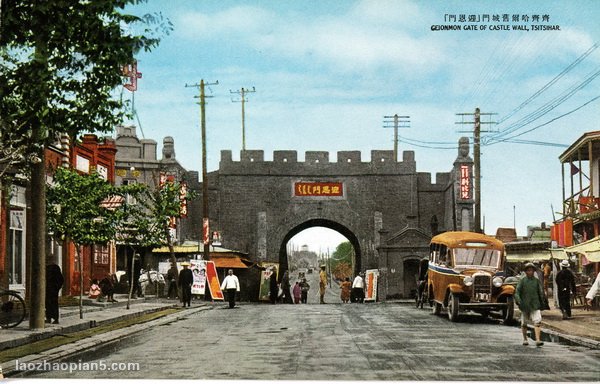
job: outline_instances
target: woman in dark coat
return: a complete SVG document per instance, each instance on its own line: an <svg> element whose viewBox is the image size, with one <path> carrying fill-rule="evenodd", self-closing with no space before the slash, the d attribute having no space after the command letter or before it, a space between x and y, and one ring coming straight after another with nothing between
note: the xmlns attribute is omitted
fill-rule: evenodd
<svg viewBox="0 0 600 384"><path fill-rule="evenodd" d="M58 294L64 283L64 279L59 266L54 263L52 263L46 266L46 297L45 301L46 317L46 323L59 324L59 313Z"/></svg>

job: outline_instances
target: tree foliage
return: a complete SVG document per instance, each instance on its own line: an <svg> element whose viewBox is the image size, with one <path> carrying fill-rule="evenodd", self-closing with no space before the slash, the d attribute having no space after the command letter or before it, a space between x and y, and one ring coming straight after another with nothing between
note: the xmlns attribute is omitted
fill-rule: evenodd
<svg viewBox="0 0 600 384"><path fill-rule="evenodd" d="M124 222L119 234L120 240L125 244L135 247L145 247L166 245L172 248L173 244L169 231L171 219L181 217L181 202L180 200L182 184L175 181L168 181L161 184L155 182L156 188L149 188L145 187L139 191L133 196L135 203L127 207L128 213L128 220ZM193 193L189 191L185 194L188 199L193 197ZM174 263L174 253L171 257Z"/></svg>
<svg viewBox="0 0 600 384"><path fill-rule="evenodd" d="M331 265L331 270L333 274L337 279L341 280L346 277L352 277L353 272L352 269L352 265L354 253L354 249L350 242L346 241L341 243L337 246L330 259Z"/></svg>
<svg viewBox="0 0 600 384"><path fill-rule="evenodd" d="M56 133L67 133L73 138L83 131L94 132L108 132L123 119L124 104L114 93L115 88L123 83L122 66L133 62L135 54L141 50L149 50L157 46L160 34L169 33L173 25L160 14L150 14L140 17L125 13L126 6L137 4L140 0L55 0L3 0L0 16L0 133L0 151L17 138L24 139L18 143L26 159L29 152L37 153L35 149L55 139ZM40 127L39 132L32 135L32 126Z"/></svg>
<svg viewBox="0 0 600 384"><path fill-rule="evenodd" d="M59 167L54 175L53 185L47 190L47 225L49 232L59 239L67 238L78 246L83 245L104 244L115 239L116 231L127 218L128 214L127 194L139 193L141 186L114 186L108 183L95 173L89 174L80 174L76 171ZM117 202L109 203L110 198L116 198Z"/></svg>

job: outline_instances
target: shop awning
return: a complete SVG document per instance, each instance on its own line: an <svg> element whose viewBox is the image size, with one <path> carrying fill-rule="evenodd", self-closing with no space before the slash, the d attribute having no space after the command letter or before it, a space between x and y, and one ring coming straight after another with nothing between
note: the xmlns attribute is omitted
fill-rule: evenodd
<svg viewBox="0 0 600 384"><path fill-rule="evenodd" d="M550 259L554 257L550 250L537 250L532 252L522 251L513 252L509 253L507 251L506 257L508 262L515 262L538 261L545 261Z"/></svg>
<svg viewBox="0 0 600 384"><path fill-rule="evenodd" d="M595 238L594 238L583 243L577 244L570 247L565 248L566 252L576 253L580 253L586 256L587 260L591 262L600 262L600 236Z"/></svg>
<svg viewBox="0 0 600 384"><path fill-rule="evenodd" d="M209 260L214 262L217 268L238 268L247 269L253 263L247 259L243 259L238 256L219 256L211 255Z"/></svg>

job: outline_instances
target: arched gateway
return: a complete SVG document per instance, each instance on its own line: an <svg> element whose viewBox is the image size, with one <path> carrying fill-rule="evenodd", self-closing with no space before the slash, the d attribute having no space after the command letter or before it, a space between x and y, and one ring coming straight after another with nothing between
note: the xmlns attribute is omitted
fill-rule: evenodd
<svg viewBox="0 0 600 384"><path fill-rule="evenodd" d="M302 230L316 226L328 227L346 236L355 248L355 272L373 269L380 270L379 286L380 300L389 297L410 297L415 261L427 255L428 240L436 233L448 230L471 228L473 203L471 189L472 161L463 137L459 154L450 172L436 174L436 180L432 183L430 174L417 172L413 151L403 151L401 162L395 160L393 151L372 150L370 162L362 162L360 151L339 151L336 162L329 162L329 152L308 151L303 162L297 161L297 151L274 151L272 161L265 161L263 151L255 150L241 151L240 161L234 161L230 150L222 150L219 169L208 174L210 230L220 232L224 247L246 252L254 262L279 262L284 269L287 264L285 250L287 241ZM254 300L257 296L252 293L246 298ZM202 199L200 195L194 205Z"/></svg>

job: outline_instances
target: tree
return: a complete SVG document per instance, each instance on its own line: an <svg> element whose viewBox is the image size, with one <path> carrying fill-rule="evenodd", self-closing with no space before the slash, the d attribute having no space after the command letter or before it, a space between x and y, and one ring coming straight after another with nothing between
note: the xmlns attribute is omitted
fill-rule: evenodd
<svg viewBox="0 0 600 384"><path fill-rule="evenodd" d="M164 245L169 247L171 264L175 266L177 261L174 251L173 240L170 231L172 218L181 217L181 204L182 184L172 180L158 181L159 177L155 177L155 188L151 189L144 186L129 197L136 202L127 207L127 220L122 223L118 236L121 242L130 246L134 251L134 257L139 248ZM130 288L127 306L128 310L134 284L132 275L130 281ZM192 193L185 191L186 198L194 197ZM132 272L134 259L132 257Z"/></svg>
<svg viewBox="0 0 600 384"><path fill-rule="evenodd" d="M350 242L346 241L339 244L334 251L330 260L331 264L331 269L334 276L339 279L342 279L346 277L351 277L353 273L352 268L352 261L354 254L354 249Z"/></svg>
<svg viewBox="0 0 600 384"><path fill-rule="evenodd" d="M58 133L67 133L73 138L83 131L106 132L122 121L125 105L113 95L114 88L122 84L121 67L134 61L134 55L141 50L150 50L159 44L158 34L172 31L172 24L158 13L139 17L124 12L126 6L138 4L142 0L102 0L58 1L36 0L2 0L0 6L0 123L9 127L17 137L26 138L22 148L25 159L32 155L41 161L30 165L31 227L34 233L46 234L45 215L45 167L44 148ZM36 236L31 244L31 281L38 283L31 286L31 303L30 328L44 328L45 268L45 236Z"/></svg>
<svg viewBox="0 0 600 384"><path fill-rule="evenodd" d="M58 168L54 176L53 185L47 190L47 219L48 229L56 239L71 241L75 246L79 266L80 282L80 296L79 300L80 318L83 318L82 304L83 296L83 264L81 247L107 243L115 239L116 231L126 219L127 213L126 194L139 191L140 186L122 186L116 187L103 180L98 174L80 174L76 171L65 168ZM116 203L108 203L109 198L120 197Z"/></svg>

